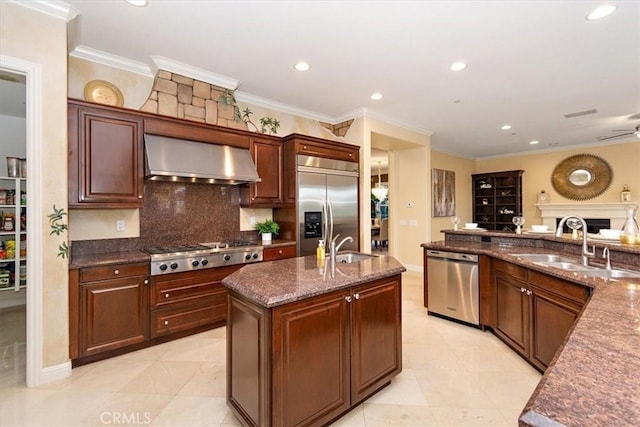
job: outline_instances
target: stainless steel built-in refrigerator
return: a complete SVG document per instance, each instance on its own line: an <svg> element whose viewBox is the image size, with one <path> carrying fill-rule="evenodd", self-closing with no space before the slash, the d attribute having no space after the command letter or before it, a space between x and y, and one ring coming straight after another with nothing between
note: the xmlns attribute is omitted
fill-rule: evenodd
<svg viewBox="0 0 640 427"><path fill-rule="evenodd" d="M359 246L358 219L358 163L321 158L304 155L297 155L297 201L298 225L297 256L315 255L319 240L324 240L328 254L329 244L328 240L332 236L340 235L337 242L348 236L353 237L353 242L344 244L339 250L358 250Z"/></svg>

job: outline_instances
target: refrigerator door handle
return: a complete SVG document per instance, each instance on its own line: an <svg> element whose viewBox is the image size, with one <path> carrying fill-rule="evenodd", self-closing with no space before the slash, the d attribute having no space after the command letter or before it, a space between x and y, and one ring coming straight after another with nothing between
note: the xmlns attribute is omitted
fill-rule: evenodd
<svg viewBox="0 0 640 427"><path fill-rule="evenodd" d="M327 200L328 210L328 218L330 230L329 235L329 239L332 240L333 238L333 226L334 228L333 219L333 211L332 206L330 200ZM326 242L328 246L329 248L331 244L331 242L330 241Z"/></svg>
<svg viewBox="0 0 640 427"><path fill-rule="evenodd" d="M325 251L328 246L326 238L327 236L328 231L327 212L327 208L326 201L322 201L322 216L321 220L325 221L324 222L322 229L322 238L324 242L325 247Z"/></svg>

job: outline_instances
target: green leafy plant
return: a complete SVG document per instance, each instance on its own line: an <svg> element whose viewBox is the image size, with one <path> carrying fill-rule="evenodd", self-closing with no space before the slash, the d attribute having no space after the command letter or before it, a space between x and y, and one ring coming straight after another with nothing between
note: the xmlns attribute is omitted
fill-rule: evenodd
<svg viewBox="0 0 640 427"><path fill-rule="evenodd" d="M242 121L248 125L246 126L252 126L257 132L276 135L281 123L276 119L271 117L263 117L259 119L260 127L257 126L251 119L252 111L247 107L241 111L235 99L234 92L226 89L225 92L221 95L220 100L221 104L226 107L232 107L234 110L234 120L238 121Z"/></svg>
<svg viewBox="0 0 640 427"><path fill-rule="evenodd" d="M54 203L53 208L53 213L49 214L48 216L51 229L50 235L54 235L59 236L63 233L68 230L68 225L64 221L64 217L68 215L64 210L64 208L57 209ZM58 247L59 252L58 252L57 256L64 259L68 257L69 248L65 240Z"/></svg>
<svg viewBox="0 0 640 427"><path fill-rule="evenodd" d="M263 222L257 222L255 226L255 227L259 232L260 234L271 233L275 235L277 235L279 231L280 227L276 222L271 219L268 219Z"/></svg>

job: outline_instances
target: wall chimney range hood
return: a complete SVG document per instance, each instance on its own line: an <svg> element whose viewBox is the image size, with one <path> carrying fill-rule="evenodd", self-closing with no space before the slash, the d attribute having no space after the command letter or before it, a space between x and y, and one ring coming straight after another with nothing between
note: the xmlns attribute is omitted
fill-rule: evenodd
<svg viewBox="0 0 640 427"><path fill-rule="evenodd" d="M261 181L257 173L256 167L251 157L249 150L223 145L219 145L166 137L157 135L145 134L145 178L151 180L236 185Z"/></svg>

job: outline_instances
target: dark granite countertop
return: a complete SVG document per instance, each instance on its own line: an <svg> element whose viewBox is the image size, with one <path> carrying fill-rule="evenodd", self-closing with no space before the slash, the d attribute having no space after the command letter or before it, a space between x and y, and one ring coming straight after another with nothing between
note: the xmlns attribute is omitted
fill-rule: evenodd
<svg viewBox="0 0 640 427"><path fill-rule="evenodd" d="M579 257L579 253L573 249L577 241L537 235L538 242L528 242L532 237L523 235L516 240L502 241L506 234L487 232L487 236L497 236L497 242L453 241L426 243L421 246L427 249L449 250L488 255L591 287L593 293L561 350L544 374L539 384L524 409L520 418L520 426L535 426L638 425L640 421L640 354L640 279L609 279L581 277L574 273L554 268L545 268L518 258L515 253L551 253L549 242L559 252ZM640 270L637 263L640 258L640 247L606 242L590 242L601 247L603 243L613 251L618 250L621 261L628 261L628 265L614 264L614 268L625 267ZM451 232L452 235L464 238L464 232ZM512 232L509 237L516 237Z"/></svg>
<svg viewBox="0 0 640 427"><path fill-rule="evenodd" d="M322 267L318 267L315 255L247 265L225 278L222 282L226 287L249 299L258 305L269 308L365 283L374 280L399 274L407 270L394 258L389 256L375 256L370 259L349 264L338 263L335 267L335 273L332 278L331 269L331 264L328 259Z"/></svg>
<svg viewBox="0 0 640 427"><path fill-rule="evenodd" d="M82 268L125 263L144 262L150 262L150 257L147 253L140 251L134 250L132 251L125 251L104 253L92 254L85 254L73 256L69 265L69 269L77 269Z"/></svg>

